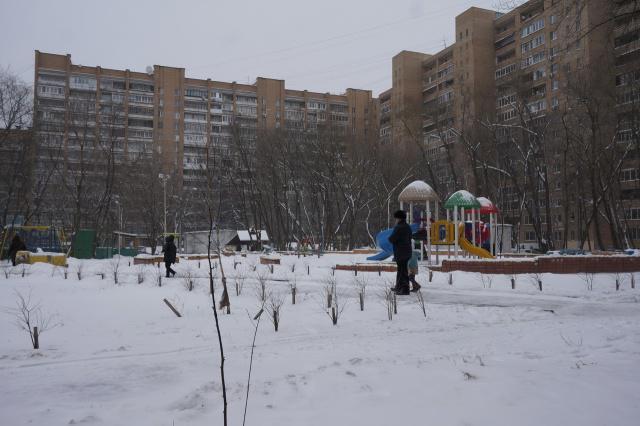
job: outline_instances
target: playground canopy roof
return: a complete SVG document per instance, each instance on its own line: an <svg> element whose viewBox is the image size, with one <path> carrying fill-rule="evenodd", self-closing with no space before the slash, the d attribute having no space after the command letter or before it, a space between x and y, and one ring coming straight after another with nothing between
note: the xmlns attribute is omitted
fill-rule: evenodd
<svg viewBox="0 0 640 426"><path fill-rule="evenodd" d="M483 214L488 214L499 213L499 212L498 208L494 205L492 201L485 197L478 197L477 200L480 204L480 213Z"/></svg>
<svg viewBox="0 0 640 426"><path fill-rule="evenodd" d="M423 181L417 180L411 183L404 188L401 192L398 197L398 201L405 202L414 202L435 201L439 201L439 197L432 187Z"/></svg>
<svg viewBox="0 0 640 426"><path fill-rule="evenodd" d="M473 194L465 190L459 190L451 195L444 205L445 209L451 210L455 207L469 209L479 209L481 205Z"/></svg>

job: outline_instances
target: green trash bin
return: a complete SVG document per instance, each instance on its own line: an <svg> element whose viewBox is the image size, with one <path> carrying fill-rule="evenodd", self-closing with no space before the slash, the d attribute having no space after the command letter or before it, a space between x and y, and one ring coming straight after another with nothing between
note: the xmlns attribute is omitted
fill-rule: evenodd
<svg viewBox="0 0 640 426"><path fill-rule="evenodd" d="M98 259L108 259L112 258L114 253L114 249L111 247L96 247L95 252L95 258Z"/></svg>
<svg viewBox="0 0 640 426"><path fill-rule="evenodd" d="M121 248L120 253L121 256L134 257L137 255L138 255L138 250L134 248ZM116 251L117 253L117 248Z"/></svg>
<svg viewBox="0 0 640 426"><path fill-rule="evenodd" d="M89 259L93 258L94 254L96 237L96 231L91 229L81 229L76 232L73 239L72 256L79 259Z"/></svg>

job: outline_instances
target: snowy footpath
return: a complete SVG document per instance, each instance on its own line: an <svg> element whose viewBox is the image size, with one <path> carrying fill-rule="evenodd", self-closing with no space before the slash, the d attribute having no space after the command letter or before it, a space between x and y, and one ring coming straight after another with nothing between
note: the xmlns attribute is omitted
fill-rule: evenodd
<svg viewBox="0 0 640 426"><path fill-rule="evenodd" d="M262 316L257 335L246 425L314 426L375 425L640 425L640 274L636 274L637 289L631 289L629 274L623 275L620 290L616 292L614 275L597 275L590 290L587 277L544 275L541 293L533 276L517 276L515 291L508 276L481 277L472 273L454 273L451 286L447 274L436 273L431 284L423 268L419 276L426 305L426 318L415 295L398 297L397 314L390 321L382 292L393 281L394 273L361 273L356 277L367 284L364 311L360 311L353 272L336 271L338 306L345 305L335 326L325 309L324 287L331 281L333 264L363 261L365 256L327 255L320 259L285 256L272 272L253 256L223 258L231 292L231 315L220 314L226 359L230 425L241 425L253 331L252 317L259 311L259 277L273 300L283 299L280 328L276 333L267 312ZM118 264L113 260L71 261L66 280L62 269L43 264L12 268L3 263L0 275L0 425L222 425L222 408L218 346L204 261L181 261L176 267L178 275L157 285L158 268L130 266L126 257ZM41 304L41 313L52 321L40 338L40 350L32 350L29 335L14 324L17 292ZM290 283L297 283L297 304L291 305ZM167 298L183 316L178 319L162 301ZM240 297L235 294L235 279L244 283ZM216 280L216 297L220 298L221 283ZM113 281L113 269L118 269L119 283ZM187 289L190 276L195 285L191 292Z"/></svg>

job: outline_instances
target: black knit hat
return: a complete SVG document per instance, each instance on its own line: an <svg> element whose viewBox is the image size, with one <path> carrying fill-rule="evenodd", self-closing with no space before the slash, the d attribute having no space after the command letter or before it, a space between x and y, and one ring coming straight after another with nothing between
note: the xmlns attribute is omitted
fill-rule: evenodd
<svg viewBox="0 0 640 426"><path fill-rule="evenodd" d="M394 213L393 217L399 219L406 220L407 216L406 212L402 210L398 210Z"/></svg>

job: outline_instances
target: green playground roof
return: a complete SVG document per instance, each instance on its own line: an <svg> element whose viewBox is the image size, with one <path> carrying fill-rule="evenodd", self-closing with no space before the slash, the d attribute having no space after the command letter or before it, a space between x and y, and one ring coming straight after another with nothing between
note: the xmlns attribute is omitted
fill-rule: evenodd
<svg viewBox="0 0 640 426"><path fill-rule="evenodd" d="M479 209L481 205L473 194L465 190L459 190L451 195L444 205L445 209L451 210L455 207L469 209Z"/></svg>

